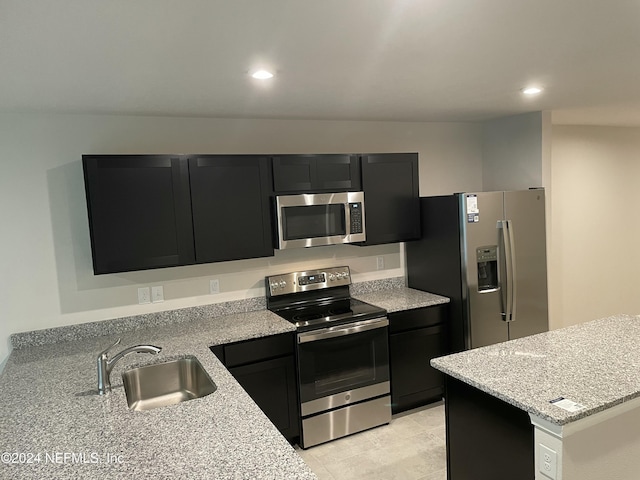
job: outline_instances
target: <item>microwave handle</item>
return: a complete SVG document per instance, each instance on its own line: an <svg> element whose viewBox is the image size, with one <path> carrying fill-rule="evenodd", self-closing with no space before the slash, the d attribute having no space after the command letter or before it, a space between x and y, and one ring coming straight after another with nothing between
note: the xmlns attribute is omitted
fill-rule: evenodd
<svg viewBox="0 0 640 480"><path fill-rule="evenodd" d="M344 213L345 229L345 237L351 234L351 218L350 205L348 201L347 202L342 205L344 205L343 209Z"/></svg>
<svg viewBox="0 0 640 480"><path fill-rule="evenodd" d="M358 322L336 327L332 327L314 331L302 333L298 334L298 343L300 344L342 336L360 333L370 330L381 328L388 326L389 322L387 318L385 317L376 319Z"/></svg>

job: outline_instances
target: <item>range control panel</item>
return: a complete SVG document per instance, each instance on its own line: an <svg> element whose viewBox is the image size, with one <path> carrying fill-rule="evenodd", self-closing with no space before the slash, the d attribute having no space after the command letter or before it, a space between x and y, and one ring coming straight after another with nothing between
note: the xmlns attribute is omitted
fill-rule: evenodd
<svg viewBox="0 0 640 480"><path fill-rule="evenodd" d="M351 283L350 271L348 266L341 266L324 269L312 270L300 272L296 272L266 277L266 287L269 296L273 296L315 290L337 286L350 285Z"/></svg>

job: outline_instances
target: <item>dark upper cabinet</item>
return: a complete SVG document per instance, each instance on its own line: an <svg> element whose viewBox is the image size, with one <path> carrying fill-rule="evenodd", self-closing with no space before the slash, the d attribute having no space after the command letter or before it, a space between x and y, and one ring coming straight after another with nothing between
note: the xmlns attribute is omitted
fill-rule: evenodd
<svg viewBox="0 0 640 480"><path fill-rule="evenodd" d="M83 162L93 257L94 273L101 274L190 264L194 263L194 249L192 228L189 178L187 160L178 156L157 155L84 155Z"/></svg>
<svg viewBox="0 0 640 480"><path fill-rule="evenodd" d="M419 182L418 177L418 153L390 153L388 154L370 154L362 155L361 162L362 186L365 196L365 216L367 240L360 245L367 245L402 242L420 238Z"/></svg>
<svg viewBox="0 0 640 480"><path fill-rule="evenodd" d="M273 256L273 227L270 197L275 193L337 192L365 190L365 224L367 239L362 245L393 243L420 238L418 178L418 155L414 153L395 154L328 154L271 156L261 155L83 155L83 162L93 257L94 274L102 274L173 266Z"/></svg>
<svg viewBox="0 0 640 480"><path fill-rule="evenodd" d="M234 260L269 256L273 255L273 245L269 199L270 185L269 158L265 156L219 155L205 155L189 157L189 169L196 263Z"/></svg>
<svg viewBox="0 0 640 480"><path fill-rule="evenodd" d="M272 162L274 191L278 193L300 193L330 191L360 191L360 176L359 159L357 155L341 154L314 154L312 155L290 155L272 156Z"/></svg>

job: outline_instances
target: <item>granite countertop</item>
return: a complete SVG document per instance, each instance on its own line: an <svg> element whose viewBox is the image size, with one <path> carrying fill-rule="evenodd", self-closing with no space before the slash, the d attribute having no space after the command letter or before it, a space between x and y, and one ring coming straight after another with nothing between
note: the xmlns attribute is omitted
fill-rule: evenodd
<svg viewBox="0 0 640 480"><path fill-rule="evenodd" d="M102 478L127 478L315 479L315 475L210 350L211 346L293 331L295 326L264 308L264 298L157 313L14 334L12 340L14 348L0 377L0 453L15 454L0 465L0 477L19 479ZM217 390L209 396L154 410L135 412L128 409L122 382L122 372L133 367L161 362L192 355L197 358L216 384ZM402 277L352 285L352 296L392 312L448 303L448 298L403 287ZM111 375L113 391L106 396L97 396L96 356L118 338L122 341L112 354L132 345L150 344L162 347L160 355L130 355L119 361Z"/></svg>
<svg viewBox="0 0 640 480"><path fill-rule="evenodd" d="M527 412L557 425L565 425L640 396L640 349L637 342L640 337L640 316L618 315L603 319L434 359L430 362L434 367L449 375L492 395ZM560 397L573 401L584 407L574 412L569 412L549 402Z"/></svg>
<svg viewBox="0 0 640 480"><path fill-rule="evenodd" d="M451 299L439 295L404 287L366 292L352 292L352 297L365 302L370 303L385 309L390 313L406 310L432 306L440 304L448 303Z"/></svg>
<svg viewBox="0 0 640 480"><path fill-rule="evenodd" d="M123 332L111 335L13 350L0 380L0 451L26 455L13 457L18 463L6 463L7 457L3 454L0 477L16 479L106 478L127 479L133 478L314 479L313 473L209 349L213 345L291 331L294 326L269 311L263 310ZM155 363L189 355L196 356L218 387L213 394L176 405L140 412L129 411L120 374L135 365ZM96 355L118 337L123 338L116 350L138 344L151 344L164 348L159 355L129 355L118 363L111 375L113 391L104 397L96 395Z"/></svg>

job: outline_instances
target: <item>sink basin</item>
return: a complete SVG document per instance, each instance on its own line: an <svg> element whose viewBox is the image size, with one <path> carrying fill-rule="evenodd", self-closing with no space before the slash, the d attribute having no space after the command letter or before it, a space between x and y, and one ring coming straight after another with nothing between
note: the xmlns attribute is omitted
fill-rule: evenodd
<svg viewBox="0 0 640 480"><path fill-rule="evenodd" d="M208 395L214 392L217 388L198 360L194 357L187 357L181 359L132 369L123 373L123 382L129 408L133 410L147 410L179 403Z"/></svg>

